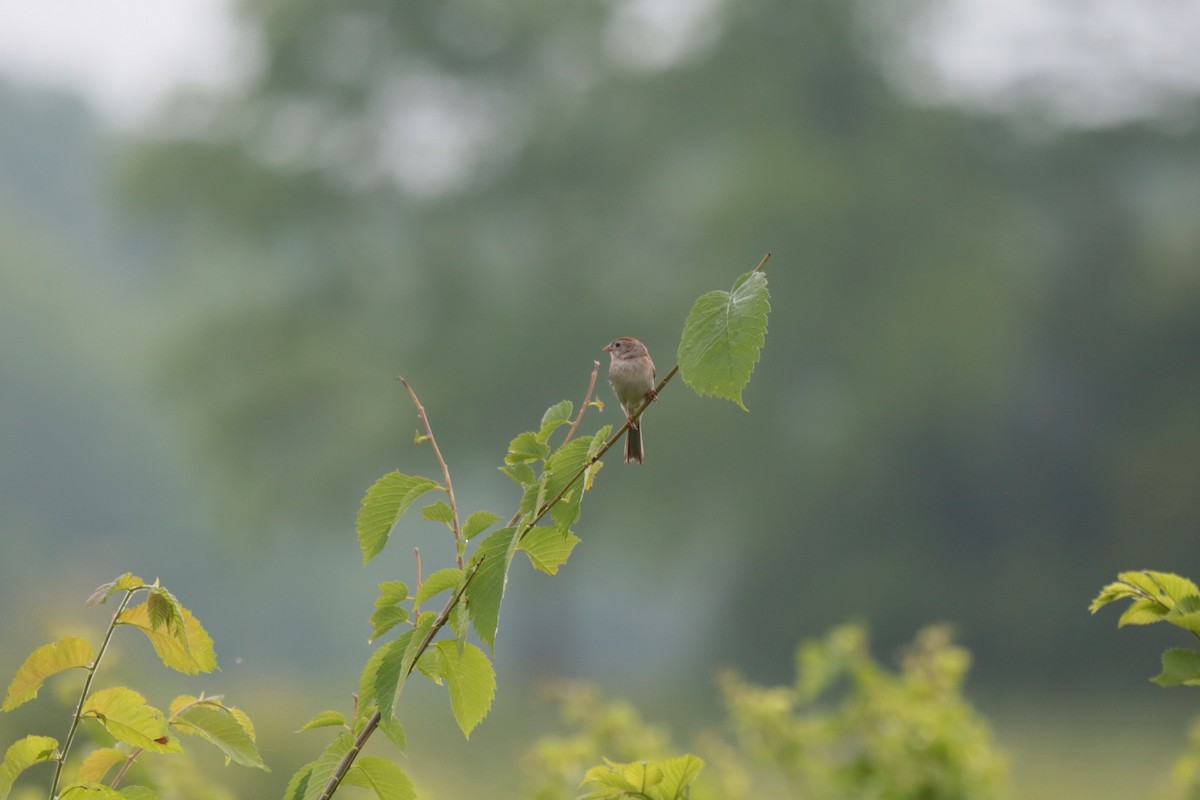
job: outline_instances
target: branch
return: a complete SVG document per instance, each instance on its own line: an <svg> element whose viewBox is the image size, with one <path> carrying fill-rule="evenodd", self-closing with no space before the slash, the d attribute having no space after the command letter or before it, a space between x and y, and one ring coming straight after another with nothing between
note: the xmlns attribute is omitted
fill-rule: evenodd
<svg viewBox="0 0 1200 800"><path fill-rule="evenodd" d="M570 441L581 422L595 386L596 380L600 365L599 361L593 360L593 368L588 387L578 413L562 443L565 444Z"/></svg>
<svg viewBox="0 0 1200 800"><path fill-rule="evenodd" d="M408 392L417 409L420 418L425 427L426 433L443 474L448 499L453 518L452 529L456 544L457 568L462 569L464 565L463 556L464 547L455 496L449 471L435 438L424 408L414 391L405 379L401 376L396 376Z"/></svg>

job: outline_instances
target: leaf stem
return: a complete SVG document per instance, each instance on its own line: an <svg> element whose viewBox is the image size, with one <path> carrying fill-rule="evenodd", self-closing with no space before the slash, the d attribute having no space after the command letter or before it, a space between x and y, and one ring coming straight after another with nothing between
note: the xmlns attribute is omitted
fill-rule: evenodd
<svg viewBox="0 0 1200 800"><path fill-rule="evenodd" d="M442 470L449 504L453 516L452 529L456 544L456 557L458 569L462 569L464 565L463 557L464 547L454 491L448 467L443 457L429 422L424 408L411 386L402 376L396 376L408 392L417 410L433 449L436 458Z"/></svg>
<svg viewBox="0 0 1200 800"><path fill-rule="evenodd" d="M570 441L581 422L590 401L595 386L600 364L599 360L593 360L593 367L587 391L575 419L561 444L565 444Z"/></svg>
<svg viewBox="0 0 1200 800"><path fill-rule="evenodd" d="M62 747L56 759L57 763L50 790L50 800L56 800L59 785L66 760L81 721L83 707L88 697L93 680L117 626L118 618L130 601L134 593L140 589L127 590L125 596L113 615L100 647L95 657L87 668L87 673L73 717Z"/></svg>

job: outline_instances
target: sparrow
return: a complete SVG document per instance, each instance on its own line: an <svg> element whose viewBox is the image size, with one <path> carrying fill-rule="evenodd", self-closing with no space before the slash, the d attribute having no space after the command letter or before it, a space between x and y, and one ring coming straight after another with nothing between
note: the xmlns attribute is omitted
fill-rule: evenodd
<svg viewBox="0 0 1200 800"><path fill-rule="evenodd" d="M602 349L610 354L609 382L629 421L644 404L657 398L655 388L655 367L644 344L638 340L630 337L618 337ZM630 423L625 442L625 462L644 463L644 449L639 419Z"/></svg>

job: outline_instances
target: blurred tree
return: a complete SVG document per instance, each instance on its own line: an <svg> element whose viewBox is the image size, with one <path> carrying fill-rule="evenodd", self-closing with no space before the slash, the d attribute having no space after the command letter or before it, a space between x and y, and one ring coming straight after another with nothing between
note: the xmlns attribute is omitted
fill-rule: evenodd
<svg viewBox="0 0 1200 800"><path fill-rule="evenodd" d="M1200 139L1193 127L1029 132L1006 119L914 103L886 73L887 53L905 33L865 24L871 2L759 0L668 5L639 0L577 3L446 0L404 3L259 0L240 7L259 43L261 70L238 95L183 98L131 158L129 197L180 244L178 322L163 382L208 450L228 503L278 527L347 528L348 508L414 427L389 379L398 370L415 379L432 414L451 423L444 446L483 465L547 403L578 393L597 347L619 332L639 335L664 364L689 299L771 248L776 317L739 439L698 442L716 418L682 400L652 421L651 449L689 467L642 474L619 489L650 531L675 515L654 506L670 497L693 497L694 528L661 535L719 554L686 589L703 595L719 571L728 595L716 613L740 617L745 608L795 609L782 626L735 626L711 646L724 652L750 644L769 663L803 630L861 612L898 638L922 619L951 616L962 623L984 666L1019 650L1087 652L1072 609L1079 609L1096 577L1136 560L1197 573L1179 539L1199 522L1200 416L1195 358L1200 346ZM624 510L594 520L632 537Z"/></svg>

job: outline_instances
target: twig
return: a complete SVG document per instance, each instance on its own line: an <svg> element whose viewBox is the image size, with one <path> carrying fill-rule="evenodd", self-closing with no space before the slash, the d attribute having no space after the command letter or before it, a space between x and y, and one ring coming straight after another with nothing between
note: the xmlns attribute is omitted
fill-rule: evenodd
<svg viewBox="0 0 1200 800"><path fill-rule="evenodd" d="M452 531L456 544L456 557L458 569L462 569L464 565L463 556L464 547L455 497L449 471L435 438L424 408L414 391L405 379L401 376L396 376L410 395L426 431L436 458L442 470L450 508L452 513Z"/></svg>
<svg viewBox="0 0 1200 800"><path fill-rule="evenodd" d="M87 674L72 721L62 747L56 758L57 763L51 786L50 797L57 797L59 784L66 759L80 724L83 707L88 697L93 680L117 626L118 618L130 601L134 593L140 589L127 590L119 606L114 613L111 621L98 652L87 669Z"/></svg>
<svg viewBox="0 0 1200 800"><path fill-rule="evenodd" d="M581 422L595 386L600 364L599 360L594 360L593 367L587 391L575 419L572 424L562 444L565 444L570 441Z"/></svg>
<svg viewBox="0 0 1200 800"><path fill-rule="evenodd" d="M356 738L350 750L344 754L322 791L319 800L329 800L337 790L362 749L382 720L382 709L377 709L365 724L363 729ZM466 576L454 595L450 597L416 651L405 675L406 680L437 634L446 623L450 614L461 600L469 584L478 572L484 560L481 556Z"/></svg>

